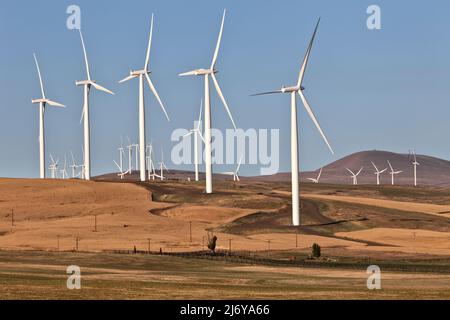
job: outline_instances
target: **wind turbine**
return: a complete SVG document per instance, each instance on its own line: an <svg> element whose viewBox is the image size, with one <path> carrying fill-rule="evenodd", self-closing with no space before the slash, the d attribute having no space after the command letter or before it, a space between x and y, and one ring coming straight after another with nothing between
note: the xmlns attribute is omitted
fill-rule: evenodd
<svg viewBox="0 0 450 320"><path fill-rule="evenodd" d="M227 175L233 176L233 181L236 182L240 182L239 173L240 168L242 163L243 157L241 156L239 163L235 172L225 172L222 174Z"/></svg>
<svg viewBox="0 0 450 320"><path fill-rule="evenodd" d="M380 185L380 175L386 171L388 169L386 168L380 171L372 161L371 162L376 171L374 174L376 175L377 179L377 185Z"/></svg>
<svg viewBox="0 0 450 320"><path fill-rule="evenodd" d="M72 151L70 151L71 156L72 160L72 165L70 167L72 170L72 179L75 179L76 177L76 170L78 167L75 162L75 159Z"/></svg>
<svg viewBox="0 0 450 320"><path fill-rule="evenodd" d="M417 166L421 165L419 164L421 163L418 163L416 155L415 150L413 151L413 155L414 161L412 163L414 167L414 186L417 187Z"/></svg>
<svg viewBox="0 0 450 320"><path fill-rule="evenodd" d="M119 170L121 172L117 175L121 178L122 181L124 178L124 176L128 174L128 171L126 172L123 171L123 167L118 164L117 163L115 160L113 161Z"/></svg>
<svg viewBox="0 0 450 320"><path fill-rule="evenodd" d="M160 174L159 179L160 177L161 181L164 181L165 177L164 179L164 171L165 169L168 173L169 171L169 169L167 167L164 162L164 154L162 149L162 156L160 164Z"/></svg>
<svg viewBox="0 0 450 320"><path fill-rule="evenodd" d="M67 169L67 158L65 154L64 157L64 166L62 170L60 171L62 176L62 179L66 179L68 178Z"/></svg>
<svg viewBox="0 0 450 320"><path fill-rule="evenodd" d="M121 135L121 144L119 149L118 147L119 155L119 159L120 167L123 168L123 161L125 150L123 146L123 139Z"/></svg>
<svg viewBox="0 0 450 320"><path fill-rule="evenodd" d="M358 185L358 182L357 177L359 176L363 169L363 166L356 174L351 170L347 168L347 170L352 176L353 181L353 185Z"/></svg>
<svg viewBox="0 0 450 320"><path fill-rule="evenodd" d="M90 145L90 119L89 102L89 98L91 87L109 94L114 95L114 93L98 84L93 80L91 78L89 63L83 36L80 29L79 32L83 49L85 64L86 66L87 80L80 81L76 81L76 86L83 86L84 90L84 103L82 117L82 121L84 117L84 176L86 180L91 180Z"/></svg>
<svg viewBox="0 0 450 320"><path fill-rule="evenodd" d="M254 96L284 93L290 94L291 98L291 143L292 189L293 226L300 226L300 206L299 183L299 166L298 143L298 132L297 109L297 94L299 95L309 115L316 126L332 154L334 154L333 150L318 122L303 92L305 89L303 85L304 78L313 45L320 21L319 19L309 45L302 65L300 71L298 82L295 86L289 87L283 87L279 90L255 95Z"/></svg>
<svg viewBox="0 0 450 320"><path fill-rule="evenodd" d="M57 172L59 159L58 161L55 161L51 153L50 155L51 161L52 161L49 167L49 169L51 173L51 177L52 179L56 179L57 177Z"/></svg>
<svg viewBox="0 0 450 320"><path fill-rule="evenodd" d="M64 108L65 106L61 104L46 98L43 82L39 65L35 53L34 58L39 78L41 90L42 98L40 99L33 99L32 102L34 104L39 104L39 114L40 132L39 136L40 150L40 178L44 180L46 176L45 173L45 126L44 122L45 112L46 106L47 104L54 107L59 107Z"/></svg>
<svg viewBox="0 0 450 320"><path fill-rule="evenodd" d="M311 178L306 179L310 181L313 183L318 184L320 180L322 174L323 168L321 168L318 176L317 179Z"/></svg>
<svg viewBox="0 0 450 320"><path fill-rule="evenodd" d="M395 185L394 176L397 174L399 174L403 172L404 171L394 171L394 170L389 160L387 160L389 166L391 170L390 174L391 176L391 182L393 186Z"/></svg>
<svg viewBox="0 0 450 320"><path fill-rule="evenodd" d="M156 98L162 109L168 121L170 121L169 117L160 97L149 75L151 72L149 69L150 55L152 42L153 30L154 17L152 13L151 26L146 58L143 70L135 71L130 71L130 75L124 79L118 82L122 83L133 79L139 77L139 129L140 167L140 181L146 181L146 169L145 164L146 158L145 147L146 149L145 124L145 114L144 91L144 77L145 77L151 90Z"/></svg>
<svg viewBox="0 0 450 320"><path fill-rule="evenodd" d="M190 132L183 137L185 138L191 136L195 137L194 138L194 147L195 153L194 157L195 167L195 181L199 182L199 138L205 143L206 143L204 138L202 134L201 125L203 105L203 100L201 103L199 119L197 125L194 122L194 129L190 130Z"/></svg>
<svg viewBox="0 0 450 320"><path fill-rule="evenodd" d="M131 175L133 170L132 163L132 161L133 145L130 140L128 136L127 135L128 145L127 147L126 147L128 151L128 162L129 166L128 173L129 171Z"/></svg>
<svg viewBox="0 0 450 320"><path fill-rule="evenodd" d="M237 129L230 110L216 77L217 70L216 69L216 65L219 53L223 32L226 14L226 10L224 10L221 27L217 44L210 69L198 69L180 74L180 76L200 76L204 77L204 85L205 95L204 99L205 117L205 134L204 138L205 142L205 155L206 189L206 193L209 194L213 193L212 170L212 147L211 143L212 139L211 126L211 116L210 93L210 78L211 76L217 92L226 110L235 130Z"/></svg>

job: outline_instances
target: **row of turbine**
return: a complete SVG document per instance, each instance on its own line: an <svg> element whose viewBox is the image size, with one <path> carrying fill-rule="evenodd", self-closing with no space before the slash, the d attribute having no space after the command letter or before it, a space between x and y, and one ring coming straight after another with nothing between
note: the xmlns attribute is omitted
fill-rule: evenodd
<svg viewBox="0 0 450 320"><path fill-rule="evenodd" d="M355 173L355 172L346 167L346 169L351 175L353 185L358 185L358 177L363 171L364 167L361 167L361 169ZM399 174L403 173L403 171L395 171L390 161L388 159L387 162L391 171L389 173L391 176L391 185L395 186L395 176ZM375 169L376 180L376 184L380 186L380 178L381 174L382 174L388 170L388 168L382 169L384 170L379 170L375 163L371 161L371 163ZM414 153L414 160L411 164L413 165L414 169L414 186L417 186L417 166L421 165L417 161L416 156ZM313 183L318 184L322 176L323 168L321 168L317 177L318 178L307 178L307 180Z"/></svg>
<svg viewBox="0 0 450 320"><path fill-rule="evenodd" d="M278 90L255 95L253 96L281 93L291 94L291 142L292 204L293 226L300 226L299 179L298 136L297 103L297 93L300 98L307 112L330 150L334 154L333 150L317 120L303 92L305 88L303 85L305 74L320 21L319 18L299 72L298 82L293 86L284 86ZM204 78L204 132L203 137L205 145L206 194L213 194L212 167L212 132L210 96L210 81L211 79L219 97L223 104L235 130L236 126L230 110L216 76L217 72L216 66L221 45L226 13L226 9L223 14L218 40L211 64L208 68L198 69L180 74L180 76L199 76ZM122 83L137 78L139 79L139 145L140 181L146 181L146 153L144 87L145 79L168 120L170 119L162 101L150 77L151 72L149 68L154 22L154 18L152 14L150 32L145 61L143 69L136 71L130 71L129 76L119 82ZM89 96L91 88L111 94L115 93L99 85L91 76L88 58L82 32L79 30L86 68L87 80L77 81L75 85L84 87L84 102L82 120L84 119L84 178L89 181L91 177L90 154ZM40 144L41 178L45 178L45 153L44 130L44 116L46 105L58 107L64 107L63 105L46 98L42 79L38 63L36 58L36 64L38 71L42 94L42 98L32 101L40 104ZM233 175L235 180L239 179L237 170ZM122 168L121 174L124 173Z"/></svg>

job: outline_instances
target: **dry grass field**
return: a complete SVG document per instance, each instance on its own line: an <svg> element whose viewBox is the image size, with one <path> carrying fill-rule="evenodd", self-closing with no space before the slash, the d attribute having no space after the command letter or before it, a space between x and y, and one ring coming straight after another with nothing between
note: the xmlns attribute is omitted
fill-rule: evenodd
<svg viewBox="0 0 450 320"><path fill-rule="evenodd" d="M132 299L191 298L333 298L337 291L344 292L338 298L449 298L450 250L450 191L438 188L426 188L323 185L302 184L302 227L290 227L290 184L281 182L245 181L239 184L226 181L217 182L215 195L204 195L202 183L173 181L138 184L114 181L90 182L66 180L27 180L1 179L0 184L0 298L38 298L43 291L49 290L48 298L128 298ZM313 243L321 244L323 257L313 269L303 266L248 265L244 263L192 259L169 256L114 255L106 253L116 250L138 250L169 253L193 253L205 250L208 231L218 236L218 249L224 251L231 247L233 253L284 261L307 261ZM68 292L61 284L67 265L79 263L87 271L86 284L82 293ZM383 275L384 283L382 293L368 292L365 283L367 266L373 262L394 266ZM330 261L338 265L326 265Z"/></svg>

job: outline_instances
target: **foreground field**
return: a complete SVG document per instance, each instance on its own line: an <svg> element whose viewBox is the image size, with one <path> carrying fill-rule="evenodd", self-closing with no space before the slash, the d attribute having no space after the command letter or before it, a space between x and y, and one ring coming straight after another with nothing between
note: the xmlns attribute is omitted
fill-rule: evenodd
<svg viewBox="0 0 450 320"><path fill-rule="evenodd" d="M367 275L365 270L319 269L255 266L205 260L197 260L155 256L72 253L0 252L0 299L450 299L450 275L439 275L415 273L382 272L382 290L370 291L366 287ZM81 269L82 290L68 290L66 286L67 277L66 270L69 265L78 265Z"/></svg>

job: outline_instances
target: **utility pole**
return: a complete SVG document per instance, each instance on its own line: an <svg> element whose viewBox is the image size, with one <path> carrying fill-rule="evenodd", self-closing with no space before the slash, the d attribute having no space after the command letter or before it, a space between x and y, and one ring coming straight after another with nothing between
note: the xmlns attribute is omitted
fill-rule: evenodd
<svg viewBox="0 0 450 320"><path fill-rule="evenodd" d="M190 221L189 225L190 223L190 241L192 244L192 221Z"/></svg>
<svg viewBox="0 0 450 320"><path fill-rule="evenodd" d="M271 246L271 240L268 240L268 258L270 258L270 251L271 249L270 244Z"/></svg>
<svg viewBox="0 0 450 320"><path fill-rule="evenodd" d="M15 226L14 215L14 209L12 209L11 218L11 226L14 227Z"/></svg>
<svg viewBox="0 0 450 320"><path fill-rule="evenodd" d="M76 252L80 251L79 250L79 242L80 240L78 235L76 238Z"/></svg>
<svg viewBox="0 0 450 320"><path fill-rule="evenodd" d="M232 239L229 239L229 254L231 257L232 249Z"/></svg>
<svg viewBox="0 0 450 320"><path fill-rule="evenodd" d="M202 251L205 251L205 237L203 234L202 241Z"/></svg>
<svg viewBox="0 0 450 320"><path fill-rule="evenodd" d="M298 248L298 231L296 234L296 248Z"/></svg>
<svg viewBox="0 0 450 320"><path fill-rule="evenodd" d="M150 255L151 251L151 240L149 237L148 242L148 252Z"/></svg>

